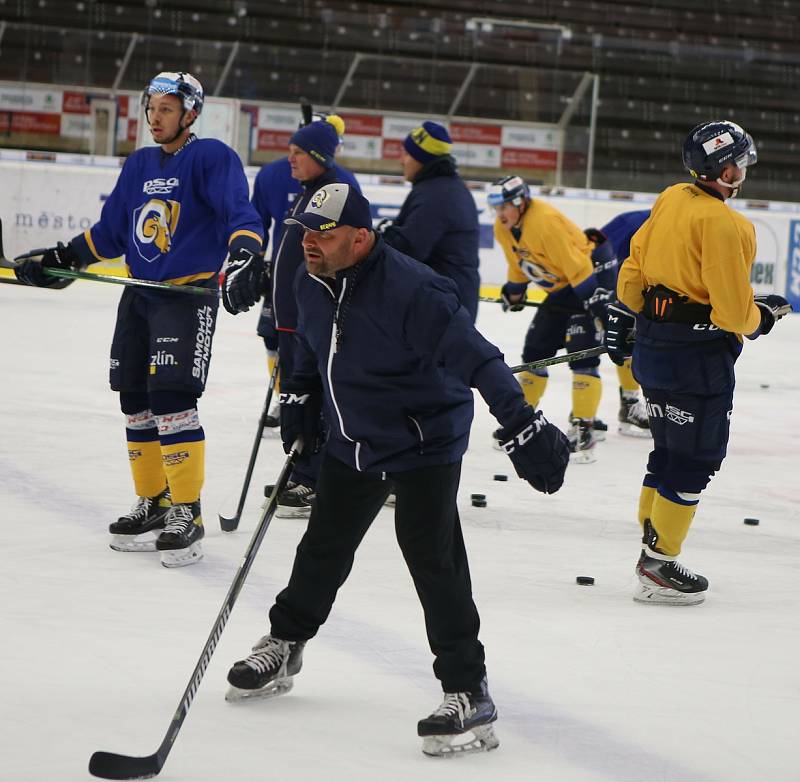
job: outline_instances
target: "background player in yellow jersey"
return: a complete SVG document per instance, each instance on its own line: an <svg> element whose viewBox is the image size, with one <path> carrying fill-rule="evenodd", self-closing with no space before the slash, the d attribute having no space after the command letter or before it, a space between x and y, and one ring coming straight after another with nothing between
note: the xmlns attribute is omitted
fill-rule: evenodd
<svg viewBox="0 0 800 782"><path fill-rule="evenodd" d="M636 327L632 369L646 397L654 443L640 495L639 520L643 528L642 551L637 566L638 584L634 599L645 602L689 604L703 602L709 581L677 562L702 492L726 456L734 386L734 364L742 349L742 335L752 339L770 332L776 320L792 310L784 298L773 294L755 296L749 281L756 250L755 228L744 216L728 207L724 201L735 196L757 156L752 138L739 126L729 121L716 121L695 126L683 144L683 164L696 181L672 185L659 195L649 218L631 240L631 253L620 270L617 290L621 304L609 305L606 342L611 358L618 363L631 353L628 339Z"/></svg>
<svg viewBox="0 0 800 782"><path fill-rule="evenodd" d="M617 272L617 261L612 244L598 230L585 233L562 213L543 200L531 198L528 186L520 176L506 176L492 184L487 197L488 204L495 209L494 236L504 251L508 265L508 279L501 291L504 311L522 309L528 285L532 282L547 293L546 303L538 311L527 333L522 356L524 363L550 357L562 347L573 353L596 346L602 339L602 327L607 303L615 298L613 293ZM569 433L575 463L595 462L594 447L596 440L594 424L602 392L598 356L572 362L572 426ZM528 403L537 408L546 387L549 373L545 369L520 373L519 378ZM629 385L636 387L631 377Z"/></svg>

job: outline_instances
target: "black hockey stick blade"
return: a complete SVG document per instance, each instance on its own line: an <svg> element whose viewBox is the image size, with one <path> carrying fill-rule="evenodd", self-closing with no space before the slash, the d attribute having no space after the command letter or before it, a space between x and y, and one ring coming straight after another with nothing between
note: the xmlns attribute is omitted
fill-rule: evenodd
<svg viewBox="0 0 800 782"><path fill-rule="evenodd" d="M148 779L157 775L163 766L164 759L160 757L160 752L144 757L134 757L101 751L92 754L89 764L89 770L92 775L105 779L126 780Z"/></svg>

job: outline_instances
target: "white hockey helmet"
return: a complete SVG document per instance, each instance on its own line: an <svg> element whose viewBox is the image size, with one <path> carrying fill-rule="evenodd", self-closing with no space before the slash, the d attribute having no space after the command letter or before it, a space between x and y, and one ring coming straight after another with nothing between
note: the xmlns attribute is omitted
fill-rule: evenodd
<svg viewBox="0 0 800 782"><path fill-rule="evenodd" d="M142 103L146 110L151 95L160 95L173 94L181 98L184 111L195 110L198 116L201 114L204 101L204 90L198 79L186 72L161 72L150 81L142 96Z"/></svg>

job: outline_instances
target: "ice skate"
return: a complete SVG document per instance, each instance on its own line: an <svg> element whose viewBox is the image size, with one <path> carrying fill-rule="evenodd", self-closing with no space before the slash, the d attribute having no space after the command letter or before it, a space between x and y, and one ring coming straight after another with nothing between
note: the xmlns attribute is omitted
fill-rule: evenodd
<svg viewBox="0 0 800 782"><path fill-rule="evenodd" d="M174 504L167 515L164 530L156 541L156 549L161 552L161 562L164 567L173 568L198 563L203 557L201 540L204 536L204 530L201 513L200 500L190 503L182 503Z"/></svg>
<svg viewBox="0 0 800 782"><path fill-rule="evenodd" d="M445 693L443 703L430 715L418 722L418 735L423 738L423 754L432 757L451 757L492 750L500 746L492 725L497 718L497 712L488 690L485 677L477 689L471 692Z"/></svg>
<svg viewBox="0 0 800 782"><path fill-rule="evenodd" d="M567 433L570 445L570 462L574 464L588 464L597 461L596 448L597 440L594 433L594 428L593 421L589 419L574 418L571 426Z"/></svg>
<svg viewBox="0 0 800 782"><path fill-rule="evenodd" d="M270 405L268 412L265 418L265 427L270 428L275 428L280 426L280 404L278 399L276 398Z"/></svg>
<svg viewBox="0 0 800 782"><path fill-rule="evenodd" d="M315 490L309 487L299 483L289 482L286 490L279 495L277 509L275 515L280 518L309 518L313 502L315 498Z"/></svg>
<svg viewBox="0 0 800 782"><path fill-rule="evenodd" d="M636 569L638 582L634 595L634 601L672 605L692 605L702 603L705 599L705 593L708 588L708 580L701 575L696 574L680 563L675 558L663 554L656 548L657 536L649 520L646 520L643 547Z"/></svg>
<svg viewBox="0 0 800 782"><path fill-rule="evenodd" d="M620 389L620 406L618 417L620 435L642 438L651 436L648 413L644 401L640 399L637 392L627 392Z"/></svg>
<svg viewBox="0 0 800 782"><path fill-rule="evenodd" d="M164 528L166 517L171 506L169 487L153 497L138 497L130 512L109 525L109 531L112 535L110 546L113 550L123 552L139 552L144 551L151 552L156 550L156 540Z"/></svg>
<svg viewBox="0 0 800 782"><path fill-rule="evenodd" d="M293 686L293 677L302 669L302 656L305 643L300 641L295 642L285 641L268 635L261 638L252 649L253 653L245 659L235 663L230 670L227 677L230 687L225 697L226 701L233 702L250 699L261 699L275 697L289 692Z"/></svg>
<svg viewBox="0 0 800 782"><path fill-rule="evenodd" d="M593 418L593 433L596 442L605 442L608 429L608 425L601 418ZM568 420L570 426L574 425L575 419L571 412L568 419Z"/></svg>

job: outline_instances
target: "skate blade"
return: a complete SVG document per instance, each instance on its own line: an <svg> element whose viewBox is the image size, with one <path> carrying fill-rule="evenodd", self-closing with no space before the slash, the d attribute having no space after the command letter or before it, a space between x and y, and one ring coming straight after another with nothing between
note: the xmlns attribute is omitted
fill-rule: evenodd
<svg viewBox="0 0 800 782"><path fill-rule="evenodd" d="M686 593L666 587L650 586L639 582L633 596L634 601L638 602L665 605L695 605L704 602L705 598L705 592Z"/></svg>
<svg viewBox="0 0 800 782"><path fill-rule="evenodd" d="M606 440L607 432L595 429L594 432L594 438L596 442L603 442Z"/></svg>
<svg viewBox="0 0 800 782"><path fill-rule="evenodd" d="M187 566L199 562L203 557L201 542L199 541L184 549L161 550L161 565L168 568L173 568Z"/></svg>
<svg viewBox="0 0 800 782"><path fill-rule="evenodd" d="M275 514L276 517L281 518L301 518L308 519L310 516L311 508L297 508L278 505Z"/></svg>
<svg viewBox="0 0 800 782"><path fill-rule="evenodd" d="M163 530L159 529L152 532L141 533L140 535L128 535L114 534L109 545L111 549L120 552L152 552L156 551L156 540L158 536ZM150 538L144 536L151 536Z"/></svg>
<svg viewBox="0 0 800 782"><path fill-rule="evenodd" d="M597 461L597 457L594 446L590 449L570 453L570 464L590 464Z"/></svg>
<svg viewBox="0 0 800 782"><path fill-rule="evenodd" d="M651 438L652 436L649 429L644 429L629 423L621 423L619 426L619 434L623 436L638 438Z"/></svg>
<svg viewBox="0 0 800 782"><path fill-rule="evenodd" d="M289 692L293 687L293 677L290 676L272 681L260 689L250 690L238 688L232 685L229 688L225 696L226 702L237 702L253 700L263 700L280 696Z"/></svg>
<svg viewBox="0 0 800 782"><path fill-rule="evenodd" d="M396 507L396 496L394 493L390 493L384 502L384 506L389 507Z"/></svg>
<svg viewBox="0 0 800 782"><path fill-rule="evenodd" d="M497 748L499 743L492 725L483 725L461 734L450 734L424 737L422 751L427 757L447 758L489 751Z"/></svg>

